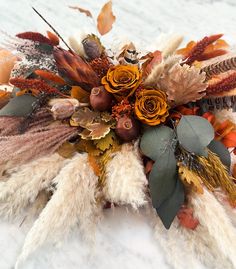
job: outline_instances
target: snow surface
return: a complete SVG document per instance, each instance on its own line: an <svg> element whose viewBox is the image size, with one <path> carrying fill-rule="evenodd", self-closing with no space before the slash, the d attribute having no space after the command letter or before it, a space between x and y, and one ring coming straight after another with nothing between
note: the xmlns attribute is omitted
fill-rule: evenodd
<svg viewBox="0 0 236 269"><path fill-rule="evenodd" d="M164 269L171 268L165 263L164 255L157 241L154 241L148 217L143 213L130 213L120 208L113 211L107 211L97 236L97 243L93 249L81 240L80 235L74 232L70 238L59 246L47 245L32 256L21 268L26 269L73 269L77 268L90 269L106 269L110 268L115 269L150 269L159 268ZM232 0L131 0L113 0L114 12L117 18L116 22L111 33L101 39L104 44L114 46L122 40L131 40L141 48L155 49L158 41L163 37L163 33L173 34L182 34L186 37L184 43L192 39L199 39L206 35L217 33L225 33L226 40L235 43L236 29L236 1ZM42 32L49 29L43 21L32 11L31 6L37 8L60 33L64 37L77 34L83 31L96 33L94 21L75 11L68 8L69 5L77 5L89 9L94 15L98 14L100 7L107 1L101 0L13 0L0 0L0 29L10 34L26 31L38 31ZM0 269L12 269L30 225L26 224L20 227L20 221L11 223L0 221ZM197 264L196 264L195 268L205 268Z"/></svg>

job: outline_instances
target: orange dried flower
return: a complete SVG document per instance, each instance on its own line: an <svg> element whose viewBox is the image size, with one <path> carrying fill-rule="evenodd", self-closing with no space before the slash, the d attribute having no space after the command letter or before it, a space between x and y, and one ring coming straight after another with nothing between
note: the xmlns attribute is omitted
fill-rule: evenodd
<svg viewBox="0 0 236 269"><path fill-rule="evenodd" d="M107 57L100 57L102 58L98 58L94 59L91 61L89 63L92 68L97 74L100 78L104 77L107 73L109 69L112 65L109 61Z"/></svg>
<svg viewBox="0 0 236 269"><path fill-rule="evenodd" d="M142 78L141 73L137 66L125 65L117 65L119 66L114 66L109 69L107 73L107 75L102 78L101 82L106 90L111 93L115 96L117 100L121 100L132 95L138 87L140 85L141 81Z"/></svg>
<svg viewBox="0 0 236 269"><path fill-rule="evenodd" d="M169 113L168 111L169 107L167 103L167 98L166 94L162 91L157 89L142 89L137 95L135 103L135 113L138 119L145 124L153 126L158 125L166 121L167 116L168 118Z"/></svg>
<svg viewBox="0 0 236 269"><path fill-rule="evenodd" d="M125 115L130 116L133 111L134 106L133 105L132 103L131 105L127 99L125 99L123 100L118 104L112 107L112 117L116 119L117 120L121 117Z"/></svg>

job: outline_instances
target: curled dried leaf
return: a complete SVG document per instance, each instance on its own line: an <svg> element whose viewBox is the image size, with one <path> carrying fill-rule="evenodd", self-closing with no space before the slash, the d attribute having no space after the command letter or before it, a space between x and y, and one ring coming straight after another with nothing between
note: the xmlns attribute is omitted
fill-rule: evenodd
<svg viewBox="0 0 236 269"><path fill-rule="evenodd" d="M92 140L104 138L110 131L110 125L106 123L101 121L102 122L97 122L87 125L85 129L80 133L81 138L84 139L92 139Z"/></svg>
<svg viewBox="0 0 236 269"><path fill-rule="evenodd" d="M69 8L76 10L80 11L79 12L84 14L88 17L92 18L93 17L91 12L89 10L76 6L69 6Z"/></svg>
<svg viewBox="0 0 236 269"><path fill-rule="evenodd" d="M109 32L112 28L113 23L114 23L116 18L113 13L112 10L112 1L109 1L103 6L97 18L97 28L100 34L103 35L104 35Z"/></svg>

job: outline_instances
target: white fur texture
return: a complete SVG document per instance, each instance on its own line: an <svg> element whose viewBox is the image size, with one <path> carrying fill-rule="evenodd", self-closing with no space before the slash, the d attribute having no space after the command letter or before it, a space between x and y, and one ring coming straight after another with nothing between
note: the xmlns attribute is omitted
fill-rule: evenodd
<svg viewBox="0 0 236 269"><path fill-rule="evenodd" d="M211 192L210 193L206 188L203 195L195 194L190 197L190 201L194 210L195 215L203 227L207 228L209 235L213 237L216 243L223 254L230 259L236 269L236 231L224 209Z"/></svg>
<svg viewBox="0 0 236 269"><path fill-rule="evenodd" d="M135 209L142 206L146 203L146 197L145 190L146 192L147 181L146 176L144 172L144 168L139 155L137 144L133 145L134 144L123 144L121 151L115 153L111 161L108 162L106 169L106 180L104 190L104 194L106 198L110 201L114 203L121 204L130 204Z"/></svg>
<svg viewBox="0 0 236 269"><path fill-rule="evenodd" d="M7 217L11 217L16 215L23 209L28 205L34 202L40 191L49 187L54 177L58 174L61 169L65 164L65 159L56 153L55 154L37 159L33 161L15 168L11 171L7 172L11 174L8 180L4 182L0 180L0 215Z"/></svg>

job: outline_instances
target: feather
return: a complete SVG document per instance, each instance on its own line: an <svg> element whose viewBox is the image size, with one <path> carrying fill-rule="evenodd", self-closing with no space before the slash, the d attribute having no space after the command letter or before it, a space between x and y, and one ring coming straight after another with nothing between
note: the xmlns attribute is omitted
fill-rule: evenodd
<svg viewBox="0 0 236 269"><path fill-rule="evenodd" d="M58 174L61 169L66 163L65 159L56 153L55 154L41 158L35 160L29 163L13 168L12 171L7 172L11 175L6 182L0 182L0 215L1 215L7 218L14 217L18 214L26 207L30 204L34 202L38 195L41 190L49 188L50 184L54 177Z"/></svg>
<svg viewBox="0 0 236 269"><path fill-rule="evenodd" d="M200 70L202 71L200 72L204 72L206 73L206 77L207 79L211 78L211 76L226 72L230 70L236 70L236 57L232 57L232 58L227 59L220 62L219 62L206 66Z"/></svg>
<svg viewBox="0 0 236 269"><path fill-rule="evenodd" d="M57 237L66 236L70 231L79 221L80 228L83 234L88 237L97 224L101 210L100 206L97 204L96 197L98 179L90 167L87 158L87 154L77 154L60 172L53 182L56 184L56 190L48 203L34 224L32 228L26 237L24 245L16 264L16 268L32 253L44 243L47 239L57 239Z"/></svg>
<svg viewBox="0 0 236 269"><path fill-rule="evenodd" d="M123 144L121 151L115 153L112 159L108 163L106 167L106 179L104 189L104 195L110 202L120 204L128 204L132 205L135 209L142 206L146 203L146 197L145 192L147 184L147 180L144 172L144 168L139 155L137 141L134 146L131 144Z"/></svg>
<svg viewBox="0 0 236 269"><path fill-rule="evenodd" d="M236 253L236 236L235 229L233 226L224 209L211 192L204 188L204 195L199 195L193 194L190 198L190 204L192 205L195 215L198 219L201 225L207 228L209 235L214 238L220 250L233 264L235 269L236 265L236 259L235 261Z"/></svg>

